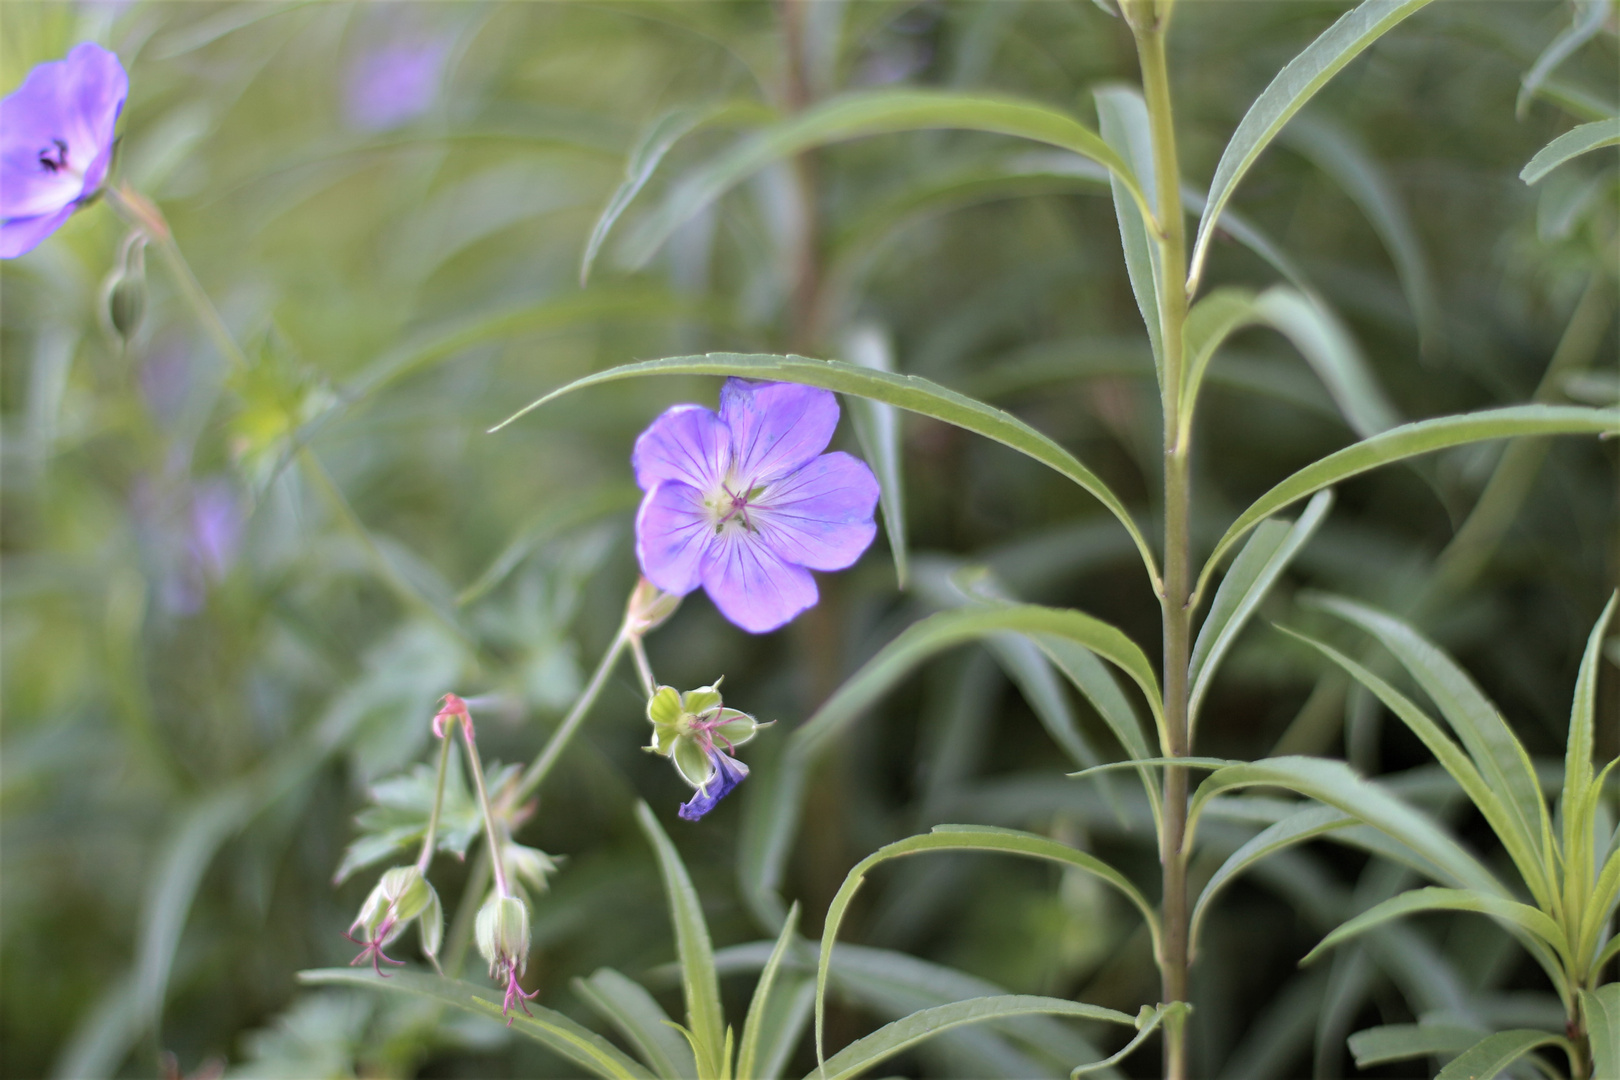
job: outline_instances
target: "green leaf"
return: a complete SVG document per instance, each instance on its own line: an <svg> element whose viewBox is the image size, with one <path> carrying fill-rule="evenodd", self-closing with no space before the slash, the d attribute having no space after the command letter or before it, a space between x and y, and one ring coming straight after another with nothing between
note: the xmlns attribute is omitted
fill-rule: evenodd
<svg viewBox="0 0 1620 1080"><path fill-rule="evenodd" d="M1442 870L1455 884L1507 899L1507 892L1482 863L1460 846L1442 827L1377 784L1361 778L1344 762L1304 757L1281 757L1231 764L1217 769L1198 786L1189 805L1187 847L1190 851L1199 814L1213 796L1241 787L1274 786L1297 792L1333 806L1401 842Z"/></svg>
<svg viewBox="0 0 1620 1080"><path fill-rule="evenodd" d="M705 1077L718 1075L725 1060L725 1029L711 942L699 899L677 852L646 803L638 801L635 810L638 823L656 852L674 927L689 1029L693 1039L698 1074Z"/></svg>
<svg viewBox="0 0 1620 1080"><path fill-rule="evenodd" d="M1479 1031L1469 1028L1440 1024L1390 1024L1359 1031L1349 1037L1348 1044L1358 1068L1363 1069L1390 1062L1430 1056L1452 1057L1474 1044L1480 1037Z"/></svg>
<svg viewBox="0 0 1620 1080"><path fill-rule="evenodd" d="M675 1028L664 1010L644 987L615 970L601 967L587 979L574 979L573 986L579 997L624 1036L658 1077L673 1080L696 1077L695 1061L689 1044Z"/></svg>
<svg viewBox="0 0 1620 1080"><path fill-rule="evenodd" d="M1593 890L1595 870L1594 834L1595 807L1588 804L1593 795L1593 756L1597 685L1604 635L1620 600L1620 593L1613 593L1591 631L1577 677L1569 724L1561 805L1563 821L1563 851L1566 869L1565 889L1571 903L1579 905Z"/></svg>
<svg viewBox="0 0 1620 1080"><path fill-rule="evenodd" d="M1442 748L1416 725L1410 701L1399 707L1399 715L1419 734L1469 793L1508 848L1537 901L1550 906L1555 872L1550 868L1551 827L1544 796L1528 754L1493 705L1463 669L1433 643L1400 619L1344 598L1315 594L1303 602L1346 619L1375 636L1401 663L1433 701L1466 748L1483 784L1470 781L1442 755ZM1373 685L1377 678L1334 657L1395 709L1402 699L1386 686Z"/></svg>
<svg viewBox="0 0 1620 1080"><path fill-rule="evenodd" d="M932 1037L960 1026L1029 1015L1062 1016L1134 1026L1138 1020L1116 1010L1055 998L1024 995L1007 995L972 999L925 1009L891 1023L846 1047L808 1075L804 1080L850 1080L884 1060Z"/></svg>
<svg viewBox="0 0 1620 1080"><path fill-rule="evenodd" d="M1223 657L1285 568L1309 540L1330 509L1333 499L1331 491L1317 492L1297 522L1266 521L1257 529L1236 559L1217 590L1208 615L1195 642L1189 666L1189 724L1196 724L1199 709Z"/></svg>
<svg viewBox="0 0 1620 1080"><path fill-rule="evenodd" d="M1286 140L1326 174L1356 203L1387 249L1418 326L1421 350L1427 357L1444 346L1444 315L1431 269L1412 219L1381 165L1350 130L1316 117L1308 116L1289 126Z"/></svg>
<svg viewBox="0 0 1620 1080"><path fill-rule="evenodd" d="M699 374L794 382L862 397L938 419L999 442L1055 469L1100 500L1129 531L1155 584L1159 580L1152 551L1124 505L1102 480L1055 442L1012 415L916 376L871 370L844 362L816 360L792 355L713 353L707 355L678 357L622 365L578 379L534 401L490 430L497 431L553 399L589 386L645 375L670 374Z"/></svg>
<svg viewBox="0 0 1620 1080"><path fill-rule="evenodd" d="M894 407L865 397L856 397L851 403L851 419L861 446L879 481L883 521L895 566L898 589L904 590L907 584L908 558L904 510L904 493L899 415ZM850 335L845 347L855 364L872 370L894 372L893 348L886 333L875 325L858 326Z"/></svg>
<svg viewBox="0 0 1620 1080"><path fill-rule="evenodd" d="M597 1076L618 1080L652 1080L652 1074L603 1038L558 1012L531 1003L532 1018L515 1009L509 1017L512 1029L536 1041L559 1056ZM480 1016L501 1020L503 1002L495 992L460 981L411 971L394 971L385 979L358 969L310 969L299 973L300 982L312 985L350 985L402 994L433 1001Z"/></svg>
<svg viewBox="0 0 1620 1080"><path fill-rule="evenodd" d="M1379 466L1458 445L1524 435L1579 434L1620 434L1620 411L1566 406L1520 405L1419 421L1397 427L1342 449L1302 469L1270 489L1239 516L1220 538L1201 572L1197 592L1200 596L1220 560L1242 536L1268 517L1303 497Z"/></svg>
<svg viewBox="0 0 1620 1080"><path fill-rule="evenodd" d="M1583 124L1556 138L1534 156L1520 173L1520 179L1527 184L1535 184L1559 166L1580 155L1605 147L1620 144L1620 117Z"/></svg>
<svg viewBox="0 0 1620 1080"><path fill-rule="evenodd" d="M1579 997L1592 1060L1591 1076L1595 1078L1620 1077L1620 982L1607 984L1591 991L1580 990Z"/></svg>
<svg viewBox="0 0 1620 1080"><path fill-rule="evenodd" d="M1302 965L1312 963L1323 953L1349 939L1389 921L1417 913L1436 911L1470 912L1485 915L1501 923L1518 937L1533 935L1566 957L1569 948L1563 930L1545 912L1523 903L1499 896L1462 889L1426 887L1404 892L1372 907L1336 928L1301 960Z"/></svg>
<svg viewBox="0 0 1620 1080"><path fill-rule="evenodd" d="M1351 335L1320 296L1277 285L1263 292L1254 302L1254 316L1286 336L1321 379L1347 423L1364 439L1394 427L1401 419L1377 383L1366 360Z"/></svg>
<svg viewBox="0 0 1620 1080"><path fill-rule="evenodd" d="M679 140L698 128L729 119L762 120L775 117L775 112L756 102L740 101L674 109L660 116L647 128L629 154L624 179L612 195L594 225L582 256L579 276L580 286L585 286L598 253L615 223L652 177L665 156Z"/></svg>
<svg viewBox="0 0 1620 1080"><path fill-rule="evenodd" d="M1570 1044L1563 1037L1536 1030L1516 1029L1496 1033L1481 1040L1455 1058L1439 1072L1435 1080L1492 1080L1519 1059L1543 1046L1559 1046L1569 1052Z"/></svg>
<svg viewBox="0 0 1620 1080"><path fill-rule="evenodd" d="M1227 287L1216 290L1193 305L1188 312L1183 328L1184 381L1179 390L1183 418L1180 439L1184 442L1188 439L1192 423L1192 414L1206 373L1216 351L1226 339L1243 327L1258 323L1261 319L1255 309L1255 294L1249 289Z"/></svg>
<svg viewBox="0 0 1620 1080"><path fill-rule="evenodd" d="M985 826L938 825L931 833L915 836L889 844L865 858L850 871L832 900L825 918L817 973L816 1036L818 1061L823 1060L824 1012L828 975L837 933L849 904L871 870L884 861L928 852L947 851L998 852L1036 858L1071 866L1097 876L1123 894L1143 915L1156 949L1160 933L1154 908L1133 884L1119 872L1096 857L1037 834Z"/></svg>
<svg viewBox="0 0 1620 1080"><path fill-rule="evenodd" d="M1189 281L1195 283L1202 277L1203 264L1219 218L1239 182L1284 126L1333 76L1381 36L1427 4L1431 0L1368 0L1346 13L1285 66L1249 108L1222 153L1210 186L1210 195L1199 224L1190 264Z"/></svg>
<svg viewBox="0 0 1620 1080"><path fill-rule="evenodd" d="M1161 386L1163 382L1162 326L1158 300L1158 248L1148 229L1144 215L1124 183L1111 175L1110 182L1128 276L1138 307L1145 324ZM1144 190L1155 190L1155 173L1150 126L1146 106L1140 91L1128 85L1107 85L1094 89L1100 134L1130 165Z"/></svg>
<svg viewBox="0 0 1620 1080"><path fill-rule="evenodd" d="M1341 830L1355 825L1355 819L1331 806L1308 806L1267 827L1232 853L1209 879L1198 896L1191 915L1189 931L1190 946L1195 952L1202 923L1212 901L1224 886L1255 863L1281 850L1336 830Z"/></svg>
<svg viewBox="0 0 1620 1080"><path fill-rule="evenodd" d="M765 1075L758 1067L759 1045L775 982L784 957L789 947L795 940L800 907L795 903L790 910L768 960L762 970L753 995L743 1029L737 1062L737 1077L750 1078Z"/></svg>
<svg viewBox="0 0 1620 1080"><path fill-rule="evenodd" d="M632 232L621 253L626 267L642 267L676 230L738 184L770 164L823 145L873 135L939 129L969 130L1017 137L1071 151L1095 161L1119 176L1148 218L1152 216L1138 185L1123 159L1096 134L1068 114L1052 107L1014 98L940 91L910 89L854 92L829 99L754 134L677 183L661 206Z"/></svg>
<svg viewBox="0 0 1620 1080"><path fill-rule="evenodd" d="M1515 103L1515 116L1521 120L1525 115L1530 102L1556 68L1601 30L1612 6L1610 0L1577 0L1571 25L1558 34L1547 46L1521 80L1521 87Z"/></svg>

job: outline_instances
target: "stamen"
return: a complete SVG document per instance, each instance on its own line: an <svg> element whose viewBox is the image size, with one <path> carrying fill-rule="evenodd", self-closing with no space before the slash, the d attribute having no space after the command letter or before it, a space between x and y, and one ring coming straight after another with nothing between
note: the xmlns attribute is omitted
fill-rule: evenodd
<svg viewBox="0 0 1620 1080"><path fill-rule="evenodd" d="M41 168L54 175L66 168L68 164L68 148L65 142L59 138L52 138L53 146L41 149L38 155L38 162Z"/></svg>

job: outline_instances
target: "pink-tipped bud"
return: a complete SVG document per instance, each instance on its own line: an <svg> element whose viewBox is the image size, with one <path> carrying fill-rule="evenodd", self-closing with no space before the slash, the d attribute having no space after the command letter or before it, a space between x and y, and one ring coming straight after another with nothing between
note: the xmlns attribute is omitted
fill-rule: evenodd
<svg viewBox="0 0 1620 1080"><path fill-rule="evenodd" d="M446 693L442 699L442 706L432 720L433 732L437 738L445 738L451 724L455 722L462 723L469 739L473 732L470 714L466 702L455 693Z"/></svg>
<svg viewBox="0 0 1620 1080"><path fill-rule="evenodd" d="M678 608L682 599L680 595L663 592L643 577L638 580L627 605L625 627L632 636L641 637L667 620Z"/></svg>

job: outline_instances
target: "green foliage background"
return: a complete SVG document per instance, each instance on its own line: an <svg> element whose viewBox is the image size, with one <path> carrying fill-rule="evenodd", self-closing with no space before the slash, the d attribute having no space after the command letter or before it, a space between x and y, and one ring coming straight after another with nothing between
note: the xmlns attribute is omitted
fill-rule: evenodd
<svg viewBox="0 0 1620 1080"><path fill-rule="evenodd" d="M633 359L720 350L838 355L886 339L896 367L1003 406L1075 452L1148 520L1159 488L1159 400L1105 182L1061 156L990 135L924 131L818 149L804 174L767 167L634 268L624 261L667 193L791 94L776 7L767 3L32 4L0 9L0 85L90 37L117 49L132 77L118 170L163 208L196 273L253 363L234 371L192 319L155 252L148 254L145 322L126 345L103 327L101 290L125 228L100 206L0 273L4 763L0 775L0 1074L150 1075L166 1049L189 1071L218 1056L244 1075L564 1076L565 1066L492 1023L448 1023L362 993L299 990L294 972L348 961L344 937L370 878L330 884L369 786L425 758L434 699L447 690L497 696L479 718L486 756L530 758L615 630L634 571L629 444L665 405L715 399L713 378L643 379L586 391L492 436L485 429L555 385ZM1234 204L1341 316L1396 413L1410 419L1531 400L1613 403L1616 383L1616 166L1612 152L1576 161L1532 190L1517 175L1537 149L1620 93L1613 17L1515 117L1521 77L1572 16L1568 4L1454 0L1425 10L1352 64L1259 163ZM1431 764L1427 755L1273 619L1349 644L1342 626L1293 605L1293 590L1312 584L1406 613L1425 582L1437 591L1414 617L1474 674L1536 757L1559 757L1581 648L1620 571L1614 441L1569 438L1512 459L1515 483L1473 519L1486 483L1511 460L1495 442L1357 478L1239 643L1202 714L1202 754L1323 753L1376 776ZM1117 524L1049 471L962 431L908 416L901 443L912 572L903 591L881 543L786 632L750 639L696 594L648 644L659 679L685 688L726 676L727 702L780 722L744 755L764 762L846 675L909 622L949 601L951 570L983 563L1019 598L1084 607L1158 654L1157 608ZM1062 774L1077 767L987 651L972 645L932 662L865 717L814 776L786 890L813 935L845 871L878 846L945 820L1018 826L1097 851L1153 892L1158 871L1150 821ZM1343 1036L1479 995L1543 1024L1550 998L1535 968L1492 923L1458 918L1409 924L1404 967L1369 949L1364 993L1330 997L1330 964L1295 968L1384 864L1317 844L1236 885L1210 919L1194 979L1194 1076L1352 1074ZM875 875L842 939L911 953L1003 986L1134 1011L1160 993L1147 942L1128 910L1087 880L1047 868L959 857ZM653 858L631 815L638 796L668 818L685 789L649 754L639 691L628 669L616 675L521 837L567 861L536 909L530 984L548 1007L588 1018L569 981L607 964L639 976L675 955ZM810 3L802 84L811 99L882 82L1012 93L1090 115L1093 87L1138 76L1128 29L1090 2ZM1235 513L1279 478L1355 438L1332 399L1281 336L1250 329L1216 361L1198 443L1195 536L1206 550ZM1273 74L1343 10L1341 3L1182 0L1170 57L1185 175L1202 184L1236 121ZM343 83L358 53L403 31L453 40L442 93L425 117L380 136L344 124ZM735 849L758 793L746 787L699 826L669 822L720 946L762 936L738 895ZM675 143L579 285L582 251L642 132L671 110L732 103L731 112ZM245 513L240 556L221 576L202 571L187 546L195 491L225 483ZM1211 259L1208 284L1273 282L1276 272L1224 236ZM979 1075L967 1048L946 1043L895 1064L918 1075ZM846 1003L830 1018L837 1045L898 1014ZM1620 753L1613 671L1598 702L1598 760ZM1078 699L1060 698L1083 733L1107 748L1106 730ZM461 871L441 860L434 877L453 910ZM1495 858L1488 831L1464 816L1458 832ZM727 979L737 1015L749 982Z"/></svg>

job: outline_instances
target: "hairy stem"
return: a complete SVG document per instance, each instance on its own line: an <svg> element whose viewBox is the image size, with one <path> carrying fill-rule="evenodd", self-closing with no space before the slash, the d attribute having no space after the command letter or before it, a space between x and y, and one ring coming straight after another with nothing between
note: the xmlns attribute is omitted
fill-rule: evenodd
<svg viewBox="0 0 1620 1080"><path fill-rule="evenodd" d="M470 715L462 719L460 725L483 819L496 892L501 897L512 896L501 850L495 815L488 794L480 758L475 742Z"/></svg>
<svg viewBox="0 0 1620 1080"><path fill-rule="evenodd" d="M1184 365L1183 328L1187 314L1185 217L1179 190L1180 174L1165 49L1168 13L1143 0L1132 7L1129 19L1136 39L1153 145L1160 277L1158 299L1164 365L1163 400L1164 466L1164 562L1161 604L1163 635L1164 750L1171 758L1190 755L1188 674L1191 638L1190 483L1190 440L1183 437L1180 396ZM1186 831L1189 776L1187 768L1169 766L1164 773L1161 838L1163 932L1160 958L1163 998L1167 1003L1187 1001L1189 960ZM1186 1080L1188 1066L1184 1024L1166 1025L1163 1075L1169 1080Z"/></svg>
<svg viewBox="0 0 1620 1080"><path fill-rule="evenodd" d="M418 871L425 875L432 861L438 825L440 820L451 740L446 732L446 737L440 740L441 744L437 767L436 789L428 823L417 864Z"/></svg>
<svg viewBox="0 0 1620 1080"><path fill-rule="evenodd" d="M598 697L612 669L632 637L625 630L621 629L599 663L590 680L571 710L555 731L539 755L522 776L510 795L503 800L507 806L515 806L526 800L539 788Z"/></svg>

